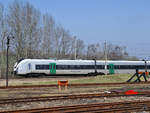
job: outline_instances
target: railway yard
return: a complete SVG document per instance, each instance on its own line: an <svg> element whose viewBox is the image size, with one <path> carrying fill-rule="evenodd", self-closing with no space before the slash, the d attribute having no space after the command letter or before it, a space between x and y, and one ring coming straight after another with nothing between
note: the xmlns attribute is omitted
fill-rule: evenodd
<svg viewBox="0 0 150 113"><path fill-rule="evenodd" d="M150 41L149 37L150 33L149 29L150 23L150 0L131 0L122 1L118 0L109 1L103 0L76 0L72 1L58 0L4 0L0 0L0 113L150 113L150 50L149 52Z"/></svg>
<svg viewBox="0 0 150 113"><path fill-rule="evenodd" d="M150 82L130 83L125 82L129 76L119 75L106 75L108 76L85 77L52 77L42 78L44 77L38 78L24 78L10 79L9 82L10 82L8 87L5 87L5 80L1 78L0 95L0 113L54 113L93 113L106 112L110 113L119 112L135 112L133 113L140 112L144 112L148 113L150 110L150 88L149 86ZM63 81L68 80L69 82L67 89L63 86L61 86L61 91L57 83L59 81ZM149 82L149 77L148 80Z"/></svg>

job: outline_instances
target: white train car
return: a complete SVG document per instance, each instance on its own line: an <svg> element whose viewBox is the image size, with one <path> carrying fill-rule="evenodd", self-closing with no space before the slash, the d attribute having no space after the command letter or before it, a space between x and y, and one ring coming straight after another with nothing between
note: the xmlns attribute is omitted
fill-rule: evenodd
<svg viewBox="0 0 150 113"><path fill-rule="evenodd" d="M14 67L14 73L17 75L23 75L27 76L32 75L43 75L41 74L48 75L80 75L97 74L103 74L107 71L107 73L111 74L118 73L135 73L135 69L139 69L139 71L144 71L145 69L145 64L149 72L150 68L150 61L147 61L146 63L143 61L106 61L108 62L97 60L58 60L40 59L25 59L21 61L16 63ZM107 69L106 71L105 68L105 62L107 65Z"/></svg>

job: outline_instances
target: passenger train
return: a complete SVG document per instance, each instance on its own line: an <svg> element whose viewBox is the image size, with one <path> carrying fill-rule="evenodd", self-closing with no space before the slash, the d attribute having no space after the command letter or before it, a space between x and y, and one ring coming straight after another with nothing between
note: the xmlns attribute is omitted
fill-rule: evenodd
<svg viewBox="0 0 150 113"><path fill-rule="evenodd" d="M144 71L146 68L148 72L149 70L150 72L150 61L111 61L95 60L59 60L41 59L25 59L17 62L14 66L14 74L22 76L28 76L33 75L31 76L38 75L101 75L107 72L107 74L122 73L135 73L135 69L139 69L139 71Z"/></svg>

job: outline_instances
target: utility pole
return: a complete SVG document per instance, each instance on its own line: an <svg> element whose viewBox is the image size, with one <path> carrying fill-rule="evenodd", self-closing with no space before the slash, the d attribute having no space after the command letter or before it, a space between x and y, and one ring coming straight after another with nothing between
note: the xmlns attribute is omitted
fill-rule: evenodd
<svg viewBox="0 0 150 113"><path fill-rule="evenodd" d="M9 70L8 71L9 67L9 62L8 58L9 60L8 56L9 58L8 51L9 53L9 49L10 45L9 47L10 38L14 38L13 36L11 37L8 35L7 38L7 44L6 42L7 46L7 56L5 57L7 57L6 61L7 65L6 70L6 87L8 87L8 72Z"/></svg>
<svg viewBox="0 0 150 113"><path fill-rule="evenodd" d="M8 56L9 44L10 38L11 37L7 36L7 57L6 64L7 62L6 73L6 87L8 87Z"/></svg>
<svg viewBox="0 0 150 113"><path fill-rule="evenodd" d="M147 73L147 60L143 59L143 60L145 64L145 73Z"/></svg>
<svg viewBox="0 0 150 113"><path fill-rule="evenodd" d="M105 59L105 75L107 75L107 42L105 40L104 47Z"/></svg>

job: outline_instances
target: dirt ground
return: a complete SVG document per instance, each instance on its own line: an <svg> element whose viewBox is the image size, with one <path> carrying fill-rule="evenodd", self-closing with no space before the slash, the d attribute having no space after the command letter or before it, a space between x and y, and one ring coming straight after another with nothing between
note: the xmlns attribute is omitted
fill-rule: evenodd
<svg viewBox="0 0 150 113"><path fill-rule="evenodd" d="M0 111L13 110L27 109L36 108L44 108L49 107L64 106L76 105L81 104L88 104L103 103L117 102L128 101L126 100L131 101L135 101L150 100L150 97L138 97L132 96L134 97L121 97L105 98L100 98L84 99L78 99L68 100L64 100L58 101L60 100L53 101L37 102L33 102L14 104L4 105L0 106ZM142 112L145 113L150 113L148 112Z"/></svg>
<svg viewBox="0 0 150 113"><path fill-rule="evenodd" d="M62 90L63 91L59 91L57 87L49 88L36 88L18 89L1 89L0 92L0 97L1 99L8 98L6 99L11 98L28 97L41 96L43 97L55 95L67 95L76 94L95 93L106 93L104 92L115 90L124 91L128 90L133 89L136 91L146 90L146 91L150 90L150 88L146 85L147 86L142 86L134 88L132 87L134 86L125 86L119 87L121 86L115 87L100 87L102 86L96 87L68 87L68 88L66 91L63 87ZM21 103L17 104L0 105L0 111L11 110L29 109L34 108L52 107L57 106L63 106L81 104L88 104L97 103L116 102L126 101L141 100L139 101L146 100L150 100L150 97L138 96L137 97L133 96L134 97L124 97L102 98L84 99L65 100L61 100L61 101L58 100L54 101L36 102Z"/></svg>
<svg viewBox="0 0 150 113"><path fill-rule="evenodd" d="M48 96L65 95L77 94L94 93L102 93L110 91L110 92L115 90L120 91L134 90L137 91L150 91L150 86L148 85L125 85L121 86L95 86L77 87L68 87L66 91L63 86L61 90L61 91L56 87L38 88L24 88L18 89L20 88L12 89L0 89L0 99L16 98L25 97L33 97L40 96L44 97ZM90 104L95 103L114 102L124 101L143 100L150 100L150 97L136 96L138 97L132 96L134 97L120 97L106 98L102 98L84 99L64 100L58 101L60 100L54 101L37 102L33 102L14 104L4 105L0 105L0 111L11 110L27 109L36 108L50 107L57 106L63 106L81 104ZM20 84L24 83L25 84L29 84L30 82L34 83L32 82L38 83L39 81L46 82L50 80L50 81L65 80L80 79L83 77L72 78L74 77L61 78L63 77L57 77L53 78L36 78L12 79L8 82L11 84ZM4 79L0 79L0 86L1 86L5 85L5 81Z"/></svg>

